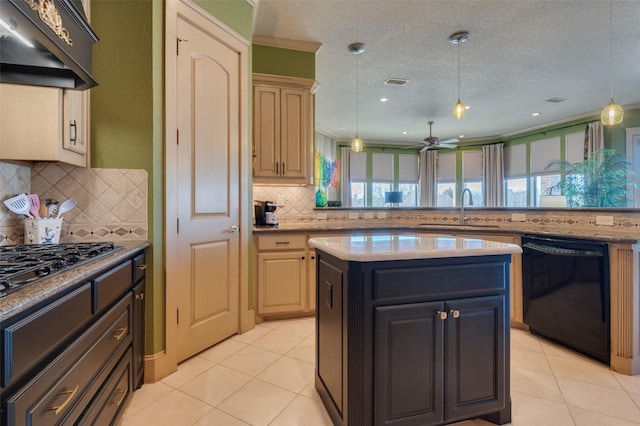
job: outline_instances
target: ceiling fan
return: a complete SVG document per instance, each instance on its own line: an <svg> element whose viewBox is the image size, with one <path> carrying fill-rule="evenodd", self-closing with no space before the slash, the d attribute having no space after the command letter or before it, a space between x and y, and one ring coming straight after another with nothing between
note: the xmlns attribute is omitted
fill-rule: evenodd
<svg viewBox="0 0 640 426"><path fill-rule="evenodd" d="M432 127L433 121L429 121L429 136L424 139L420 142L424 145L420 151L421 152L429 149L446 148L456 148L455 142L459 142L459 138L452 138L444 140L440 140L438 137L432 136Z"/></svg>

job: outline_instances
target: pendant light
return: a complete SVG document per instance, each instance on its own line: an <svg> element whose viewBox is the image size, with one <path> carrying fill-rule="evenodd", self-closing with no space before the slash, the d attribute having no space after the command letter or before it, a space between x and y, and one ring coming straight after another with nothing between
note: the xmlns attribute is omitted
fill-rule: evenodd
<svg viewBox="0 0 640 426"><path fill-rule="evenodd" d="M351 148L353 152L361 152L363 149L363 143L362 139L358 136L358 99L359 77L358 73L359 69L359 61L356 57L356 134L354 138L351 143ZM366 50L366 46L364 43L356 42L349 45L348 48L351 53L355 55L359 55Z"/></svg>
<svg viewBox="0 0 640 426"><path fill-rule="evenodd" d="M601 120L603 125L616 125L622 122L624 114L623 108L615 103L613 96L613 22L613 4L612 0L610 2L610 94L611 92L610 103L601 111Z"/></svg>
<svg viewBox="0 0 640 426"><path fill-rule="evenodd" d="M453 116L455 119L459 119L463 118L466 114L466 109L465 105L461 102L460 97L460 44L466 41L469 37L469 33L465 31L460 31L450 35L449 40L452 43L457 45L458 65L458 98L457 102L454 106L453 111Z"/></svg>

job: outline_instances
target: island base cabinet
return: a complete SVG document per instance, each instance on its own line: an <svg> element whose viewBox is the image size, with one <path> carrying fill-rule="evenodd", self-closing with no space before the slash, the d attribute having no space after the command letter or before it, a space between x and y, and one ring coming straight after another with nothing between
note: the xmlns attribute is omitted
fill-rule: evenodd
<svg viewBox="0 0 640 426"><path fill-rule="evenodd" d="M504 314L504 296L378 307L375 310L376 338L374 369L375 425L436 425L480 416L492 411L499 411L504 408L505 378L500 366L504 364L504 334L498 331L502 329Z"/></svg>
<svg viewBox="0 0 640 426"><path fill-rule="evenodd" d="M511 422L509 362L509 255L500 255L459 258L366 262L344 261L317 249L316 388L334 424L345 426L393 425L398 426L441 425L479 417L500 425Z"/></svg>

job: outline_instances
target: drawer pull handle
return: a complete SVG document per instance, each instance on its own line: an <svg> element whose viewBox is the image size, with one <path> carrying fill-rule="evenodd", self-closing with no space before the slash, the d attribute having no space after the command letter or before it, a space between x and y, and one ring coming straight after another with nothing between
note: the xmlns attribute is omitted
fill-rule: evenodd
<svg viewBox="0 0 640 426"><path fill-rule="evenodd" d="M286 245L290 244L290 241L278 241L274 244L279 245Z"/></svg>
<svg viewBox="0 0 640 426"><path fill-rule="evenodd" d="M69 395L66 399L61 405L52 407L48 410L50 411L54 411L55 415L57 415L65 409L68 404L72 401L79 388L79 385L76 385L74 389L61 392L62 395Z"/></svg>
<svg viewBox="0 0 640 426"><path fill-rule="evenodd" d="M447 312L442 311L438 311L437 314L440 320L446 320L448 315L447 316Z"/></svg>
<svg viewBox="0 0 640 426"><path fill-rule="evenodd" d="M135 299L140 300L144 300L144 293L140 293L135 295Z"/></svg>
<svg viewBox="0 0 640 426"><path fill-rule="evenodd" d="M455 319L459 318L460 314L461 313L457 310L450 310L450 312L451 316Z"/></svg>
<svg viewBox="0 0 640 426"><path fill-rule="evenodd" d="M118 406L123 402L127 394L127 391L125 390L116 390L114 393L114 395L118 394L122 394L121 398L117 400L112 401L112 403Z"/></svg>
<svg viewBox="0 0 640 426"><path fill-rule="evenodd" d="M125 328L120 328L115 330L119 332L119 334L113 336L113 338L114 338L118 341L127 334L128 329L127 327L123 327Z"/></svg>
<svg viewBox="0 0 640 426"><path fill-rule="evenodd" d="M137 269L140 270L145 270L147 269L147 265L145 264L141 264L137 266Z"/></svg>

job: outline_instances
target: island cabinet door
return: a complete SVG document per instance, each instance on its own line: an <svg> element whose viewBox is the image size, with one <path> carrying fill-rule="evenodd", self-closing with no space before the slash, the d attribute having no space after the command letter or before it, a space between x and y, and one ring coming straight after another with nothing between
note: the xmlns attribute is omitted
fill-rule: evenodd
<svg viewBox="0 0 640 426"><path fill-rule="evenodd" d="M375 325L377 332L374 355L374 425L429 425L442 424L444 417L444 378L443 359L444 353L443 340L445 322L440 315L444 316L444 302L431 302L379 307L375 308Z"/></svg>
<svg viewBox="0 0 640 426"><path fill-rule="evenodd" d="M446 408L445 418L449 421L468 418L502 410L507 403L508 387L508 363L506 350L508 328L505 322L505 296L492 296L449 301L444 304L448 315L445 330Z"/></svg>

